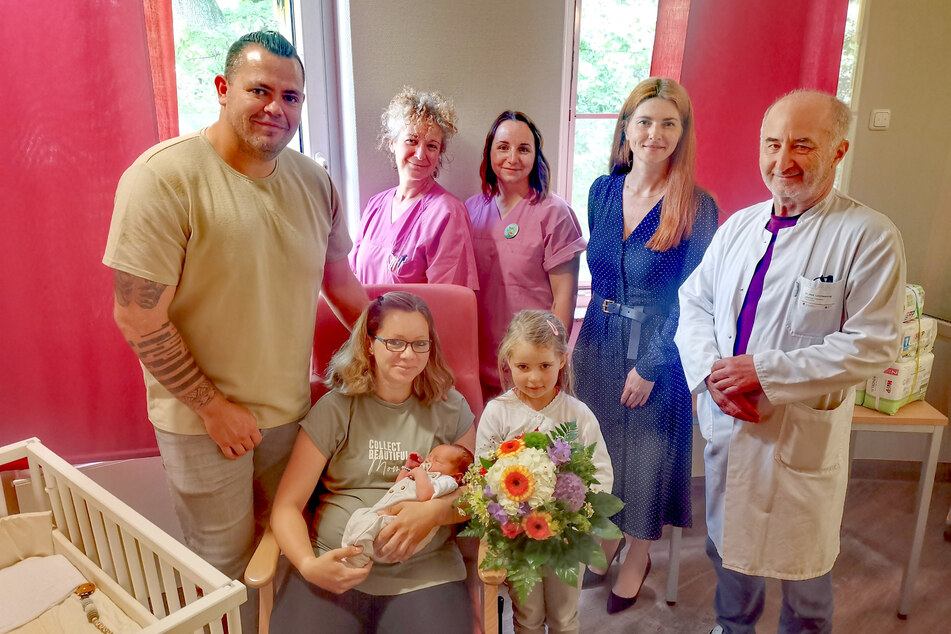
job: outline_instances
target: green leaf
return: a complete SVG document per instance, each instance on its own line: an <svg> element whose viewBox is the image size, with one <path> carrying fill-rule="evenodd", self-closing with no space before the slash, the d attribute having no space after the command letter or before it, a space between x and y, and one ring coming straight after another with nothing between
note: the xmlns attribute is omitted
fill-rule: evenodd
<svg viewBox="0 0 951 634"><path fill-rule="evenodd" d="M592 520L592 525L591 532L602 539L620 539L622 534L619 528L605 516L596 515Z"/></svg>
<svg viewBox="0 0 951 634"><path fill-rule="evenodd" d="M488 470L493 466L494 462L484 457L480 457L480 461L483 467L487 470Z"/></svg>
<svg viewBox="0 0 951 634"><path fill-rule="evenodd" d="M467 537L475 537L480 538L484 536L485 532L484 528L480 525L473 523L469 523L463 530L459 531L458 536Z"/></svg>
<svg viewBox="0 0 951 634"><path fill-rule="evenodd" d="M577 564L573 566L561 567L555 568L555 572L559 579L570 587L578 586L579 567Z"/></svg>
<svg viewBox="0 0 951 634"><path fill-rule="evenodd" d="M526 561L533 567L539 567L547 562L551 557L551 546L547 542L555 540L545 540L541 541L535 540L529 540L526 545L523 551L523 555Z"/></svg>
<svg viewBox="0 0 951 634"><path fill-rule="evenodd" d="M607 561L603 550L600 544L591 535L587 534L581 536L576 547L579 561L597 568L603 568L607 567Z"/></svg>
<svg viewBox="0 0 951 634"><path fill-rule="evenodd" d="M529 594L536 584L542 581L541 567L524 566L508 571L507 581L516 592L521 603L525 602Z"/></svg>
<svg viewBox="0 0 951 634"><path fill-rule="evenodd" d="M504 569L507 563L505 558L497 555L490 549L487 551L480 568L487 570L493 570Z"/></svg>
<svg viewBox="0 0 951 634"><path fill-rule="evenodd" d="M591 503L594 508L596 513L602 515L609 517L614 515L624 507L624 503L617 497L609 493L604 492L590 493L586 499Z"/></svg>
<svg viewBox="0 0 951 634"><path fill-rule="evenodd" d="M553 441L562 440L569 443L578 440L578 429L576 421L572 420L556 426L549 436Z"/></svg>

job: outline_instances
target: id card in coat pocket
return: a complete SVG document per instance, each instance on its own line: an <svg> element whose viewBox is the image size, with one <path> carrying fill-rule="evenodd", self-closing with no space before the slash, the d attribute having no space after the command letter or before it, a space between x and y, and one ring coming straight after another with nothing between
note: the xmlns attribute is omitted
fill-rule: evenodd
<svg viewBox="0 0 951 634"><path fill-rule="evenodd" d="M811 279L800 276L794 286L793 292L795 296L789 317L788 326L792 334L804 337L819 339L840 329L843 317L843 309L845 280L825 281L826 277Z"/></svg>

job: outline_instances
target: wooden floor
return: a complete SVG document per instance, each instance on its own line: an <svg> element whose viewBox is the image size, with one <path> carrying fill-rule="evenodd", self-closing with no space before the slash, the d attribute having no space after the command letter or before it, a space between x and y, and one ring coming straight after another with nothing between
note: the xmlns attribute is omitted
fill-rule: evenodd
<svg viewBox="0 0 951 634"><path fill-rule="evenodd" d="M913 603L907 621L896 618L900 579L910 551L918 464L856 460L848 492L842 534L842 550L833 571L835 594L834 632L840 633L883 634L901 633L908 634L951 633L951 544L942 539L946 516L951 505L951 483L943 472L935 486ZM684 529L678 603L669 607L665 600L668 536L651 548L653 567L636 605L623 613L607 616L604 607L612 576L604 586L583 591L580 608L581 631L602 634L618 633L691 632L706 634L715 625L712 604L716 578L704 551L705 540L703 478L693 478L693 528ZM776 632L780 601L779 581L768 583L766 610L757 632ZM505 633L512 632L511 610L507 599L503 619Z"/></svg>

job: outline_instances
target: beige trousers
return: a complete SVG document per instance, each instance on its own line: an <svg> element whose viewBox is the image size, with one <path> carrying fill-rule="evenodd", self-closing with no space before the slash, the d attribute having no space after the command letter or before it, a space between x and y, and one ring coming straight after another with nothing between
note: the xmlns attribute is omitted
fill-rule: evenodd
<svg viewBox="0 0 951 634"><path fill-rule="evenodd" d="M545 634L546 623L550 634L579 634L578 604L581 592L581 572L579 568L578 586L570 586L561 581L553 571L545 566L542 582L535 586L524 603L520 603L514 590L510 586L509 591L513 606L514 626L515 634Z"/></svg>

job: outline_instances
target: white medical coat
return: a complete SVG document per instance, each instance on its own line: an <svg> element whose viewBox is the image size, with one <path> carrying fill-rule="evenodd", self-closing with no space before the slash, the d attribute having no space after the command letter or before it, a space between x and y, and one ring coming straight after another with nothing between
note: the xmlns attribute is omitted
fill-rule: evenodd
<svg viewBox="0 0 951 634"><path fill-rule="evenodd" d="M848 450L855 384L886 366L895 357L904 300L905 266L901 236L890 219L833 190L828 196L802 215L797 224L778 232L748 346L763 392L757 403L762 422L753 424L723 414L706 389L705 381L715 360L733 356L737 318L755 269L772 237L765 228L773 208L772 199L736 213L717 231L704 259L680 289L680 321L676 338L688 384L698 396L698 417L706 445L707 527L726 568L751 575L797 580L818 577L831 570L839 550L839 535L848 475Z"/></svg>

